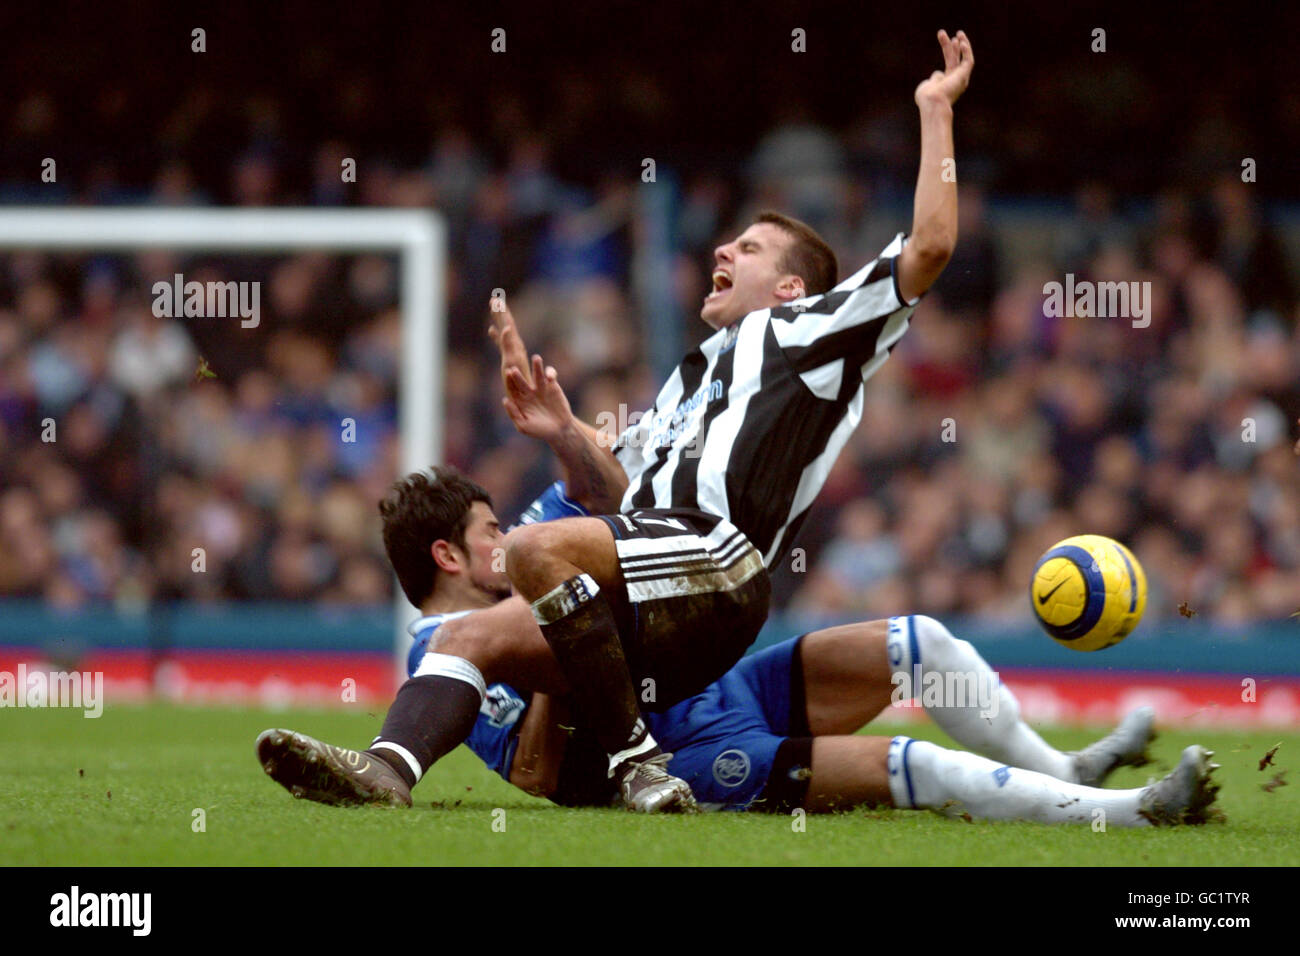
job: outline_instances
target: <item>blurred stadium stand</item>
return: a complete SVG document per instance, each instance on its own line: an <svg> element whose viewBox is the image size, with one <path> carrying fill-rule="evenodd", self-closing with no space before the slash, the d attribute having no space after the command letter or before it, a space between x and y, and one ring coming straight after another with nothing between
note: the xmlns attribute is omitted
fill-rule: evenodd
<svg viewBox="0 0 1300 956"><path fill-rule="evenodd" d="M1300 408L1300 184L1280 176L1300 147L1300 92L1259 63L1245 54L1260 24L1192 6L1183 25L1193 48L1216 37L1214 71L1192 71L1139 10L1108 23L1112 54L1088 54L1085 27L1049 7L1033 13L1082 34L1076 52L1020 48L1004 13L967 26L980 56L974 86L957 113L962 225L957 255L868 392L864 419L807 521L798 562L776 576L782 632L912 610L966 623L995 664L1300 675L1300 462L1292 450ZM0 203L437 207L452 227L446 458L487 485L506 519L555 475L550 455L516 436L499 411L499 384L484 328L489 291L506 288L529 346L548 357L584 417L646 408L658 383L656 343L698 341L712 248L767 205L807 218L835 244L845 276L908 224L917 155L910 89L933 65L931 21L918 9L916 31L845 37L810 13L806 26L836 68L753 71L744 49L785 56L789 37L767 35L757 14L734 26L732 55L696 56L694 22L668 8L659 27L684 45L669 58L641 34L612 44L599 15L546 23L522 10L506 18L511 53L485 66L491 15L468 12L449 25L358 9L337 22L290 3L268 23L236 3L209 27L209 54L188 52L189 18L163 9L132 23L59 25L0 64ZM140 652L148 680L170 651L220 648L383 654L392 599L374 505L396 472L395 371L399 349L394 262L382 256L177 256L153 249L134 256L17 254L0 257L0 648L40 647L47 656L116 648ZM1044 547L1083 530L1129 541L1151 578L1146 622L1120 649L1069 658L1027 624L1027 574ZM193 279L262 281L262 323L153 317L148 288L178 271ZM1044 316L1042 286L1066 275L1152 283L1152 325ZM41 183L40 160L57 159L58 182ZM357 183L339 181L342 158L357 159ZM1241 160L1257 159L1259 183L1242 183ZM643 157L656 159L658 183L641 183ZM191 548L207 548L207 571L191 571ZM341 418L356 419L356 442L340 440ZM97 35L117 36L112 70ZM41 441L44 419L58 421L58 441ZM956 442L941 440L944 419L955 421ZM201 355L216 378L196 375Z"/></svg>

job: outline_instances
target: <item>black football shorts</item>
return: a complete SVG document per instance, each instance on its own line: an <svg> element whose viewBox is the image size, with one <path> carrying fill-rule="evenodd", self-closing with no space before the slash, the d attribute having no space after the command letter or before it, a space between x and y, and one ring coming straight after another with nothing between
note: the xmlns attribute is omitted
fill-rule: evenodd
<svg viewBox="0 0 1300 956"><path fill-rule="evenodd" d="M694 509L642 509L623 514L598 516L612 528L625 588L624 601L613 601L624 650L643 710L659 711L699 692L731 668L753 642L767 617L771 591L770 580L759 551L726 519Z"/></svg>

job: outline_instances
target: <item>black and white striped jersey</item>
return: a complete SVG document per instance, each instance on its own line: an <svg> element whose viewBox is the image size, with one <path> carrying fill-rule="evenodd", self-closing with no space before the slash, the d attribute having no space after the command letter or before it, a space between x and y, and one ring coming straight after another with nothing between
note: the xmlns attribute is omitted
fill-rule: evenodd
<svg viewBox="0 0 1300 956"><path fill-rule="evenodd" d="M615 451L630 480L620 510L694 508L726 518L751 540L770 568L786 554L808 510L862 414L864 383L883 363L906 329L913 306L902 299L894 266L906 238L900 232L876 259L826 294L751 313L733 326L718 331L686 356L663 387L651 409L622 433Z"/></svg>

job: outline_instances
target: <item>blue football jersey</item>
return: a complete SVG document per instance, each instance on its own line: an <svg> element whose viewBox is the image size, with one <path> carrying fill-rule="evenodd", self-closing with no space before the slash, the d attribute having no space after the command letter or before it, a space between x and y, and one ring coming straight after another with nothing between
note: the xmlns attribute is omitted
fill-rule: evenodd
<svg viewBox="0 0 1300 956"><path fill-rule="evenodd" d="M529 704L515 689L504 683L488 685L480 711L466 744L487 766L508 781L520 727ZM567 497L564 482L557 481L549 487L520 515L517 524L530 524L564 517L587 516L588 512L580 505ZM443 622L467 615L471 610L423 617L407 627L415 640L408 656L408 676L413 675L424 656L434 632Z"/></svg>
<svg viewBox="0 0 1300 956"><path fill-rule="evenodd" d="M488 687L478 716L466 744L487 766L508 781L523 717L529 705L510 685L498 683Z"/></svg>
<svg viewBox="0 0 1300 956"><path fill-rule="evenodd" d="M589 516L589 512L584 507L567 496L565 482L558 480L550 486L522 512L515 525L522 525L545 522L561 518Z"/></svg>

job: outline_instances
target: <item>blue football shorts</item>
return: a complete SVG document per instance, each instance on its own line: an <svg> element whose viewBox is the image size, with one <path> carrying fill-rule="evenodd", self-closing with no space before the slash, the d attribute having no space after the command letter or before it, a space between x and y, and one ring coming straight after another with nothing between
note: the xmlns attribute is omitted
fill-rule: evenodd
<svg viewBox="0 0 1300 956"><path fill-rule="evenodd" d="M796 637L742 658L731 670L701 693L678 704L663 713L645 715L651 731L662 749L674 754L667 770L690 784L698 803L706 809L786 811L802 803L811 771L811 736L807 724L803 679L798 649L802 637Z"/></svg>

